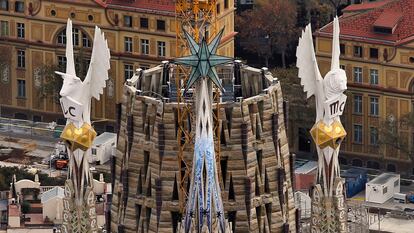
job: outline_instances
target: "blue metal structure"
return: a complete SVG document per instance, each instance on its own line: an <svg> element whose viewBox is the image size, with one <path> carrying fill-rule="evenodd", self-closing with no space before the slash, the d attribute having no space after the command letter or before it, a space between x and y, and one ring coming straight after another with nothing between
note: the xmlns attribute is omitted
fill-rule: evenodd
<svg viewBox="0 0 414 233"><path fill-rule="evenodd" d="M192 227L196 228L197 233L207 226L209 232L213 232L212 225L213 217L218 220L220 231L224 233L225 229L224 212L216 165L214 146L212 106L212 82L223 91L224 91L214 66L231 62L232 58L216 55L217 50L224 30L221 30L219 34L208 45L204 37L199 45L186 31L185 34L190 49L191 55L175 59L176 64L186 65L192 68L191 73L186 85L185 92L194 85L195 86L196 122L196 133L194 149L193 167L184 223L185 233L190 232ZM199 224L195 225L196 219L197 219Z"/></svg>
<svg viewBox="0 0 414 233"><path fill-rule="evenodd" d="M365 185L367 182L367 171L363 169L354 168L350 168L342 173L340 177L345 178L346 194L348 198L352 197L358 193L365 189Z"/></svg>

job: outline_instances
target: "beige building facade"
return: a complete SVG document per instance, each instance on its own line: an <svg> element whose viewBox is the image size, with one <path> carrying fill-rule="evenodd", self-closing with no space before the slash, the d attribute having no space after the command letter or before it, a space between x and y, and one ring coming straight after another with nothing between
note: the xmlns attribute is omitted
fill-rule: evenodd
<svg viewBox="0 0 414 233"><path fill-rule="evenodd" d="M397 172L407 176L414 175L413 163L411 158L414 135L413 129L408 122L403 120L413 111L414 83L414 31L411 27L410 19L414 14L412 1L403 0L366 3L356 7L352 5L344 10L344 15L340 18L341 28L341 67L346 71L348 80L347 102L344 117L344 125L348 134L341 148L343 152L340 157L341 163L350 165ZM316 32L316 47L319 67L324 76L330 69L332 32L332 26L329 24ZM390 120L398 122L398 135L396 139L401 149L384 143L388 134L383 133L385 126Z"/></svg>
<svg viewBox="0 0 414 233"><path fill-rule="evenodd" d="M105 33L111 52L111 63L110 78L100 102L94 100L92 106L92 119L101 122L94 125L100 130L114 131L118 106L120 102L122 86L126 78L131 78L135 69L140 68L146 69L152 67L161 61L170 59L176 55L176 32L177 27L174 1L153 1L135 0L131 1L109 0L105 1L97 0L56 0L52 1L44 0L0 0L0 50L3 57L0 61L1 74L0 93L1 116L38 121L63 123L63 118L57 98L45 97L42 93L44 83L39 72L45 64L65 66L65 26L68 18L72 19L74 26L74 35L75 57L78 56L79 65L87 67L92 46L95 25L101 27ZM219 53L223 55L234 56L234 0L219 0L217 4L217 15L219 28L225 27L225 33ZM86 67L77 67L81 69L86 70Z"/></svg>

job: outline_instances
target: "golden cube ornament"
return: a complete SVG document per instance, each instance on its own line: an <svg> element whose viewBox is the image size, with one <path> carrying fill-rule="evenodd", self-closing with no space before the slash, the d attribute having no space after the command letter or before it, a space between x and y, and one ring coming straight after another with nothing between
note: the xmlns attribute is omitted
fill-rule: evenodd
<svg viewBox="0 0 414 233"><path fill-rule="evenodd" d="M73 151L77 149L80 149L85 151L91 147L94 140L97 134L90 124L86 123L85 123L79 128L78 128L72 123L68 123L65 127L60 136L63 140L64 140L72 147Z"/></svg>
<svg viewBox="0 0 414 233"><path fill-rule="evenodd" d="M341 143L347 134L343 126L340 121L334 121L331 125L327 125L322 121L317 122L312 128L310 132L313 139L316 144L322 149L323 149L329 146L330 147L334 149L336 149Z"/></svg>

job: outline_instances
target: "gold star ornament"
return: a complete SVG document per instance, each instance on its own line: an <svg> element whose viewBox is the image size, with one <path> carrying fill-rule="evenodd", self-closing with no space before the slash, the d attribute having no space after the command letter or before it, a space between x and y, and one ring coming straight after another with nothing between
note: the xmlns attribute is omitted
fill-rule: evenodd
<svg viewBox="0 0 414 233"><path fill-rule="evenodd" d="M79 128L78 128L72 123L68 123L65 127L60 136L60 138L61 138L67 142L74 152L76 149L80 149L84 151L85 151L90 148L91 148L93 141L97 135L96 131L92 128L90 124L86 123L85 123Z"/></svg>
<svg viewBox="0 0 414 233"><path fill-rule="evenodd" d="M313 139L316 144L322 149L323 149L329 146L330 147L334 149L338 148L338 147L344 139L347 134L343 126L340 121L334 121L331 125L327 125L322 121L317 122L312 128L310 132Z"/></svg>

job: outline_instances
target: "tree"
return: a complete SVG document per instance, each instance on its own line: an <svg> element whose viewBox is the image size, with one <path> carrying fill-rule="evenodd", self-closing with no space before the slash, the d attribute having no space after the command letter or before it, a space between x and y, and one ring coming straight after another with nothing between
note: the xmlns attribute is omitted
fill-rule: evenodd
<svg viewBox="0 0 414 233"><path fill-rule="evenodd" d="M305 27L307 24L312 23L312 29L316 30L332 21L335 14L333 14L334 10L332 5L326 1L316 0L297 0L298 10L298 21L297 25L300 27Z"/></svg>
<svg viewBox="0 0 414 233"><path fill-rule="evenodd" d="M21 205L21 212L24 214L26 214L30 212L31 208L31 206L29 202L27 201L23 201L23 203Z"/></svg>
<svg viewBox="0 0 414 233"><path fill-rule="evenodd" d="M288 123L287 132L289 143L292 150L295 150L296 139L298 135L299 128L306 129L311 129L314 123L315 115L315 103L314 98L308 99L307 100L306 95L303 91L303 88L300 83L300 79L298 77L298 72L297 68L293 68L283 69L279 68L279 69L272 70L274 77L277 77L281 84L282 91L284 100L287 101L286 109L288 116ZM310 134L307 134L308 138L310 139Z"/></svg>
<svg viewBox="0 0 414 233"><path fill-rule="evenodd" d="M1 46L0 49L0 55L1 53L0 60L0 77L3 78L3 75L7 73L4 72L8 72L7 75L10 75L10 71L11 57L11 48L9 47L5 47Z"/></svg>
<svg viewBox="0 0 414 233"><path fill-rule="evenodd" d="M59 99L60 97L59 93L63 83L61 76L56 74L55 71L65 72L66 67L61 65L53 64L44 64L38 68L38 73L40 80L42 83L40 92L41 94L41 98L47 98L52 97L56 103L59 103ZM77 51L75 58L75 63L76 75L83 81L86 75L89 65L90 60L86 59L86 55L84 49L82 48Z"/></svg>
<svg viewBox="0 0 414 233"><path fill-rule="evenodd" d="M341 7L342 6L348 4L349 0L322 0L325 2L330 3L333 8L333 13L338 14L339 16L339 11Z"/></svg>
<svg viewBox="0 0 414 233"><path fill-rule="evenodd" d="M40 80L42 84L40 87L40 97L43 98L47 98L52 97L58 104L59 100L60 96L59 97L59 92L63 84L63 80L60 76L55 73L55 71L62 71L63 69L64 68L54 64L45 64L39 67L38 68L38 73Z"/></svg>
<svg viewBox="0 0 414 233"><path fill-rule="evenodd" d="M256 2L256 4L252 10L247 10L236 17L236 29L240 34L241 39L245 42L243 48L264 58L266 66L269 67L269 60L275 52L281 55L282 62L282 66L286 68L286 53L290 45L297 40L296 18L297 14L296 9L296 4L290 0L261 0Z"/></svg>
<svg viewBox="0 0 414 233"><path fill-rule="evenodd" d="M386 152L391 150L395 152L399 151L399 152L407 155L412 160L414 160L414 145L410 141L408 135L401 134L401 128L410 129L414 129L414 113L410 113L403 116L398 119L392 115L388 116L380 125L379 130L379 134L378 145L381 145L383 150L387 150Z"/></svg>

